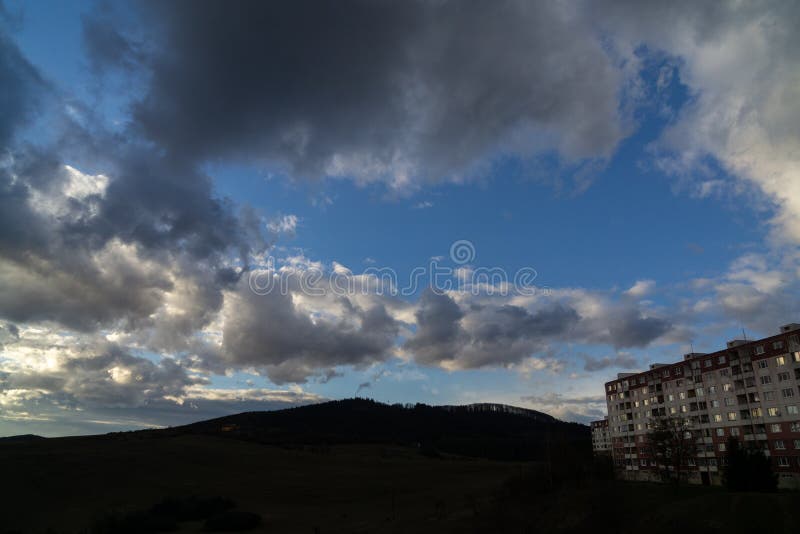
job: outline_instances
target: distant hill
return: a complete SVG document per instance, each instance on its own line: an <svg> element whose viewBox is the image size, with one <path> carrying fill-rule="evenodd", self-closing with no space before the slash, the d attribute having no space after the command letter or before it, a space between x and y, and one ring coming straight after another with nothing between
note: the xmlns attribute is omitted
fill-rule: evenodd
<svg viewBox="0 0 800 534"><path fill-rule="evenodd" d="M476 404L459 406L389 405L366 399L347 399L275 411L242 413L155 432L219 435L282 446L321 446L350 443L382 443L415 446L427 454L436 455L441 453L506 460L523 460L544 459L555 450L567 448L578 454L590 454L590 432L585 425L560 421L549 415L532 410L499 404Z"/></svg>
<svg viewBox="0 0 800 534"><path fill-rule="evenodd" d="M0 437L0 442L12 442L16 443L20 442L44 440L48 438L32 434L25 434L23 435L16 435L12 436Z"/></svg>

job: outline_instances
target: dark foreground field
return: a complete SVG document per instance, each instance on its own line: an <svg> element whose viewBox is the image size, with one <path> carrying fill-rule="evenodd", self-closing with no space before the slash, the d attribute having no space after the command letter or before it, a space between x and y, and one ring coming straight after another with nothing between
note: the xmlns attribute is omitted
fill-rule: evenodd
<svg viewBox="0 0 800 534"><path fill-rule="evenodd" d="M291 450L263 444L211 436L185 435L157 437L133 433L113 438L69 438L0 444L0 463L3 475L2 532L91 532L90 527L111 513L146 509L165 498L190 496L225 497L235 501L237 509L259 513L264 520L253 532L319 533L466 532L677 532L795 532L800 520L800 496L795 493L761 494L731 494L715 488L683 488L679 491L667 486L627 484L590 477L569 478L560 467L551 475L541 464L500 462L452 457L428 458L415 449L378 445L341 445L329 449ZM201 532L202 522L181 522L180 532Z"/></svg>
<svg viewBox="0 0 800 534"><path fill-rule="evenodd" d="M383 446L340 446L318 452L285 449L237 440L207 436L139 438L134 434L116 439L69 438L0 445L4 489L2 525L1 530L75 532L111 511L145 508L165 498L194 495L227 497L236 502L237 508L262 514L262 532L434 532L444 523L459 524L477 506L508 477L521 469L519 465L468 459L427 459L413 449ZM199 525L188 524L184 531L195 531Z"/></svg>

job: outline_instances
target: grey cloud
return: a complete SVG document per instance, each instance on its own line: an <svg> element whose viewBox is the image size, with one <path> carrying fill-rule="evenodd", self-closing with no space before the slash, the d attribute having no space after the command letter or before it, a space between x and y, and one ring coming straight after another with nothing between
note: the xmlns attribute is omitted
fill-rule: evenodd
<svg viewBox="0 0 800 534"><path fill-rule="evenodd" d="M466 340L466 334L459 323L464 315L457 303L449 296L427 291L420 297L419 308L415 314L417 321L417 329L413 337L405 343L405 348L411 351L419 363L432 364L445 360L452 360L456 358L461 347Z"/></svg>
<svg viewBox="0 0 800 534"><path fill-rule="evenodd" d="M644 316L637 310L632 309L624 312L612 320L609 328L611 343L617 348L630 347L642 347L647 345L655 339L669 332L672 328L671 322L665 318Z"/></svg>
<svg viewBox="0 0 800 534"><path fill-rule="evenodd" d="M277 290L261 296L253 293L246 284L241 283L236 293L229 293L225 302L222 352L225 364L252 365L264 369L273 383L304 382L311 376L329 373L331 369L339 365L361 366L388 359L399 331L399 323L388 314L386 307L379 300L362 306L349 297L330 295L321 298L321 303L330 308L319 313L301 309L294 302L292 293L282 294Z"/></svg>
<svg viewBox="0 0 800 534"><path fill-rule="evenodd" d="M115 24L111 12L107 11L100 13L85 14L82 18L83 30L83 42L91 69L98 74L107 69L135 69L142 62L144 53L141 45L128 35L124 35Z"/></svg>
<svg viewBox="0 0 800 534"><path fill-rule="evenodd" d="M546 343L567 332L580 318L574 309L559 304L533 312L517 306L507 305L472 305L465 311L450 296L429 291L421 296L417 318L417 331L405 344L405 348L414 355L416 362L428 365L453 365L459 368L475 368L494 365L505 365L517 363L544 347Z"/></svg>
<svg viewBox="0 0 800 534"><path fill-rule="evenodd" d="M612 367L615 367L625 369L631 369L637 367L638 361L636 358L628 354L620 353L613 356L607 356L600 358L595 358L588 355L584 355L584 370L591 372L602 370Z"/></svg>
<svg viewBox="0 0 800 534"><path fill-rule="evenodd" d="M100 354L66 358L55 367L44 370L34 370L24 367L0 374L0 391L21 390L41 392L52 401L69 408L88 407L127 407L142 406L151 401L182 395L189 386L205 384L205 379L190 377L185 368L171 359L163 359L158 363L132 355L113 344Z"/></svg>
<svg viewBox="0 0 800 534"><path fill-rule="evenodd" d="M12 323L8 323L4 324L0 324L0 350L3 350L4 345L14 343L19 340L19 330L17 326Z"/></svg>
<svg viewBox="0 0 800 534"><path fill-rule="evenodd" d="M191 164L168 158L159 149L138 139L131 131L123 134L105 131L91 111L77 103L70 104L83 119L60 114L63 105L57 92L45 86L37 72L3 34L0 39L0 70L7 90L0 106L9 106L0 113L0 146L5 151L0 164L0 285L4 297L0 302L0 317L19 323L51 321L84 332L114 326L128 330L146 326L172 290L176 276L194 278L205 306L193 306L194 316L174 332L187 332L208 322L221 305L223 289L233 286L247 266L248 252L266 247L258 215L237 212L231 201L215 197L211 178ZM37 118L62 126L52 129L52 139L34 147L17 139L17 132ZM231 255L239 257L242 268L234 270L227 264ZM72 161L79 169L66 168L63 161Z"/></svg>
<svg viewBox="0 0 800 534"><path fill-rule="evenodd" d="M46 89L46 85L36 70L21 54L18 48L8 37L0 25L0 77L3 81L3 92L0 98L0 148L7 149L10 142L16 132L17 128L31 118L36 111L38 97Z"/></svg>
<svg viewBox="0 0 800 534"><path fill-rule="evenodd" d="M569 160L608 157L623 134L616 100L621 77L580 13L555 4L514 2L374 2L351 0L334 4L311 2L265 3L214 2L152 2L142 10L144 26L152 29L152 53L144 60L151 85L134 108L134 121L144 134L179 159L195 161L226 157L285 164L293 176L351 175L362 181L385 179L402 188L411 180L438 180L460 175L497 148L523 155L556 148ZM84 28L90 50L111 39L113 50L129 53L108 28L90 22Z"/></svg>
<svg viewBox="0 0 800 534"><path fill-rule="evenodd" d="M453 296L428 292L421 297L416 314L417 330L404 346L418 363L459 368L474 368L517 364L534 354L543 353L554 343L570 343L575 342L608 344L619 348L645 346L674 329L671 320L644 311L639 303L626 298L610 301L597 294L567 290L556 293L553 297L535 301L526 307L509 304L510 298L460 294L456 300ZM587 314L581 314L580 309L587 309Z"/></svg>

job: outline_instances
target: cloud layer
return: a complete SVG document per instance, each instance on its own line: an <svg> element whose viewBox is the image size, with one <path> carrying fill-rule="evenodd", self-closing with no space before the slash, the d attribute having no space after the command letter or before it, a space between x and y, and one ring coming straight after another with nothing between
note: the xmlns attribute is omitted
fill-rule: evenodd
<svg viewBox="0 0 800 534"><path fill-rule="evenodd" d="M345 176L363 182L382 181L398 191L429 181L461 180L492 151L501 150L526 156L542 150L556 150L569 161L609 157L622 135L617 98L620 76L582 16L563 5L513 2L473 3L411 1L399 3L350 0L329 5L312 2L270 3L244 6L225 2L177 2L148 4L142 13L156 43L140 63L150 81L145 96L135 104L133 118L144 134L177 157L193 161L230 157L283 165L291 177ZM112 40L108 24L94 23L85 26L90 54L98 64L126 62L135 47L116 34Z"/></svg>
<svg viewBox="0 0 800 534"><path fill-rule="evenodd" d="M0 27L0 325L0 401L6 418L46 418L63 409L150 423L145 406L164 421L178 420L194 405L207 415L228 407L275 406L317 399L299 389L222 390L209 385L213 376L247 369L279 385L337 378L343 367L366 369L397 357L424 367L454 370L489 368L562 372L566 365L554 357L560 347L584 344L617 350L613 356L583 358L586 373L633 367L639 361L627 351L692 339L692 323L736 321L764 332L800 311L789 295L798 293L800 226L800 36L800 8L793 2L704 3L593 2L582 4L502 2L379 2L349 0L328 4L307 1L243 5L236 2L154 2L137 5L134 28L105 11L84 19L84 39L91 72L98 80L118 75L131 83L130 114L112 129L99 111L68 96L25 58L9 34ZM412 299L389 296L370 278L299 256L282 258L278 271L322 271L312 295L295 284L280 292L258 295L247 285L250 273L270 272L263 255L278 238L295 235L303 222L293 214L262 214L217 195L207 163L247 163L279 170L291 180L349 179L403 195L432 183L486 177L497 159L551 157L570 168L587 171L609 160L635 126L636 107L642 106L642 65L653 56L668 61L653 90L666 90L679 77L690 98L680 110L665 110L668 126L650 148L654 166L682 177L701 196L728 186L747 193L768 215L774 241L785 247L743 255L724 273L668 288L647 279L634 281L628 290L563 287L535 297L466 291L424 292ZM526 401L572 413L594 399L533 396ZM358 290L344 296L331 290L337 272ZM664 289L680 289L681 295L653 303ZM726 172L714 172L709 158Z"/></svg>

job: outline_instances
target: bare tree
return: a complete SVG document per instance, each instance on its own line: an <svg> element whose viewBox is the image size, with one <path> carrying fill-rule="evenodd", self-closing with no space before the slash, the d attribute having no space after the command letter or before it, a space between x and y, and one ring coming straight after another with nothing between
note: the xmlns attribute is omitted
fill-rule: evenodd
<svg viewBox="0 0 800 534"><path fill-rule="evenodd" d="M672 480L679 485L687 476L690 462L697 454L696 443L691 428L691 422L686 418L667 416L653 418L648 435L648 441L652 458L656 459L663 480Z"/></svg>

